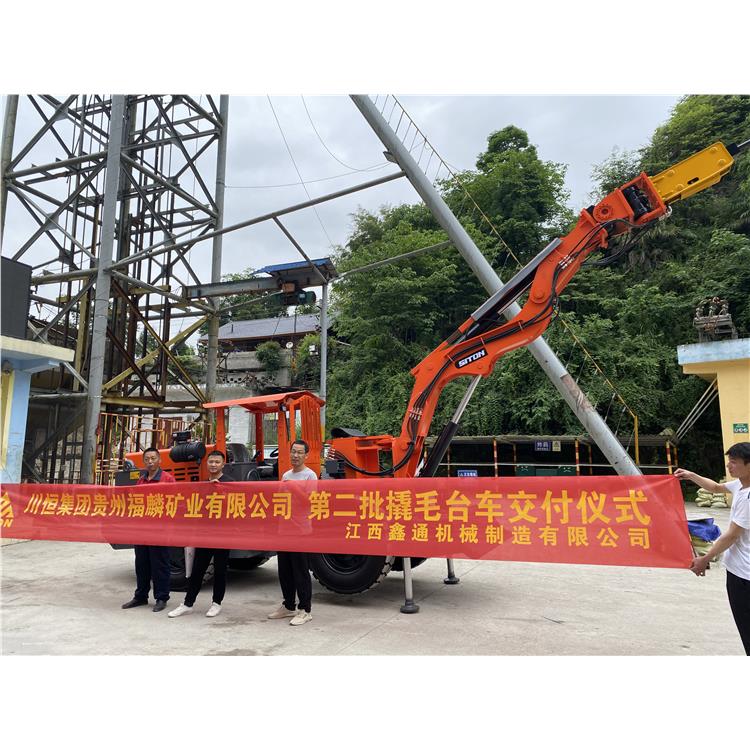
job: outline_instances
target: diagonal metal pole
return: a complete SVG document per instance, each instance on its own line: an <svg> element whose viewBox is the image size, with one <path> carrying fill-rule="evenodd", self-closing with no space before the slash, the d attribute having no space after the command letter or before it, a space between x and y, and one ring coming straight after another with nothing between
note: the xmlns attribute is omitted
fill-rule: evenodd
<svg viewBox="0 0 750 750"><path fill-rule="evenodd" d="M202 316L185 329L180 332L168 341L163 343L163 348L157 347L140 359L136 360L135 364L141 367L152 362L160 355L161 351L167 350L186 340L190 335L200 328L203 324L207 322L207 316ZM127 368L114 377L103 385L102 390L106 391L110 390L127 378L133 373L132 368ZM203 402L203 394L196 393L197 400Z"/></svg>
<svg viewBox="0 0 750 750"><path fill-rule="evenodd" d="M87 396L81 468L81 483L94 483L94 474L97 431L101 406L106 346L106 335L109 309L111 276L109 272L112 263L115 229L115 222L120 178L125 106L125 95L113 95L111 111L102 220L101 240L97 272L91 341L88 396Z"/></svg>
<svg viewBox="0 0 750 750"><path fill-rule="evenodd" d="M160 102L158 96L153 100L157 108L161 113L163 119L166 124L166 130L171 133L178 148L186 162L186 167L190 168L195 179L200 186L204 194L211 204L211 208L215 210L217 209L216 203L196 166L194 158L188 152L182 139L170 117ZM220 136L223 138L226 145L226 121L222 128ZM226 158L226 151L224 151L224 162ZM219 145L219 150L221 153L221 145Z"/></svg>
<svg viewBox="0 0 750 750"><path fill-rule="evenodd" d="M273 218L291 213L323 203L350 194L386 183L404 176L403 170L394 173L300 203L247 220L206 234L198 238L191 238L163 246L171 240L161 240L144 250L129 256L114 264L115 267L130 265L144 258L154 257L187 246L191 246L199 242L263 222Z"/></svg>
<svg viewBox="0 0 750 750"><path fill-rule="evenodd" d="M75 101L77 95L72 96L67 103L63 103L51 95L40 95L39 99L57 110L50 119L66 118L76 127L81 129L84 136L88 136L106 148L108 136L107 131L95 125L90 117L87 117L87 109L85 105L79 108L68 106ZM100 106L96 113L100 114L108 111L106 103L100 99ZM40 111L39 107L30 96L35 107Z"/></svg>
<svg viewBox="0 0 750 750"><path fill-rule="evenodd" d="M157 332L149 323L147 317L147 311L141 311L124 290L117 281L112 281L111 285L114 289L116 294L121 298L131 310L135 316L143 325L147 334L150 334L153 339L166 357L183 376L189 384L188 390L191 390L199 402L203 403L205 399L205 395L180 364L175 355L172 353L170 345L162 340Z"/></svg>
<svg viewBox="0 0 750 750"><path fill-rule="evenodd" d="M11 168L17 164L26 156L48 131L54 131L54 125L61 115L65 113L70 105L75 101L77 95L71 95L63 102L59 103L54 113L47 117L46 121L42 127L27 143L16 155L10 163Z"/></svg>
<svg viewBox="0 0 750 750"><path fill-rule="evenodd" d="M70 251L60 244L56 237L52 233L52 229L56 229L62 234L81 252L88 256L90 260L95 260L95 256L80 242L58 222L52 219L50 214L45 212L42 207L28 197L24 196L22 191L15 185L11 185L10 189L25 206L30 216L36 221L39 226L44 228L49 238L60 250L60 260L64 259L72 262L72 250ZM40 217L44 217L44 222ZM48 227L49 223L53 226Z"/></svg>
<svg viewBox="0 0 750 750"><path fill-rule="evenodd" d="M48 215L46 221L15 254L12 259L18 260L36 241L40 237L47 231L49 226L53 224L57 218L63 211L68 209L89 186L95 180L99 173L104 167L104 162L91 171L84 182L83 182L71 193L67 197L54 212Z"/></svg>
<svg viewBox="0 0 750 750"><path fill-rule="evenodd" d="M352 100L386 148L393 156L416 190L490 295L496 293L503 285L502 281L459 222L368 96L362 95L351 95ZM554 386L568 404L619 475L641 475L640 471L633 461L559 360L544 339L540 337L528 345L527 349L537 361ZM519 304L513 303L503 314L510 320L520 312Z"/></svg>

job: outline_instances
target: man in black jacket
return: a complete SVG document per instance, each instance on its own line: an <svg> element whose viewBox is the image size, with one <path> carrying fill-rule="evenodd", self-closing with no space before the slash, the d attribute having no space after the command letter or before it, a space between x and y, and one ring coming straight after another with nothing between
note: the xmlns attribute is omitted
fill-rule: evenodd
<svg viewBox="0 0 750 750"><path fill-rule="evenodd" d="M153 580L153 591L156 601L152 611L158 612L164 609L169 598L170 586L170 551L169 546L135 545L135 566L137 585L133 598L122 606L123 610L148 604L148 595ZM145 468L136 484L141 485L172 483L176 481L172 475L161 469L159 451L152 446L143 451L143 459Z"/></svg>
<svg viewBox="0 0 750 750"><path fill-rule="evenodd" d="M214 563L213 593L212 604L206 613L206 617L214 617L219 614L226 589L226 575L229 553L229 549L203 548L196 548L192 571L188 583L188 587L183 604L168 613L168 617L173 618L192 612L192 608L203 583L203 578L213 557ZM223 473L226 461L223 452L214 449L207 457L207 465L209 473L208 482L229 482L234 481Z"/></svg>

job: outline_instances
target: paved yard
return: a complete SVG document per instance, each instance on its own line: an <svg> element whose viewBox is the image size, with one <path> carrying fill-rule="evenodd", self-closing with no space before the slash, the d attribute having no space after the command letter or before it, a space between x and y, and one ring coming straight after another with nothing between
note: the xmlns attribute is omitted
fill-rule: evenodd
<svg viewBox="0 0 750 750"><path fill-rule="evenodd" d="M301 627L290 627L287 620L269 622L264 615L280 603L275 558L253 572L229 571L227 594L221 614L213 620L203 616L211 601L210 586L203 588L192 614L169 620L165 613L182 601L183 594L175 591L166 611L154 614L149 606L124 611L119 606L131 597L134 587L133 552L98 544L3 540L2 557L1 625L3 654L84 655L172 654L191 655L664 655L743 655L726 599L724 568L714 565L701 580L684 570L533 564L456 560L455 569L462 582L456 586L444 586L445 561L431 559L414 571L415 598L422 610L416 615L399 614L404 592L401 573L391 573L379 587L358 596L338 596L313 583L313 621ZM710 511L723 531L727 526L728 510Z"/></svg>

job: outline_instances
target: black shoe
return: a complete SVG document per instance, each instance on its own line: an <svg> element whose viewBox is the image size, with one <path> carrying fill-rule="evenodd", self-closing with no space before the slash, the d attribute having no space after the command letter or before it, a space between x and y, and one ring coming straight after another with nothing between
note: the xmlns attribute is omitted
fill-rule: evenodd
<svg viewBox="0 0 750 750"><path fill-rule="evenodd" d="M137 598L134 598L121 606L122 609L127 609L139 606L147 605L149 601Z"/></svg>
<svg viewBox="0 0 750 750"><path fill-rule="evenodd" d="M156 602L154 606L152 611L155 612L159 612L165 609L166 605L166 601L164 600L156 600Z"/></svg>

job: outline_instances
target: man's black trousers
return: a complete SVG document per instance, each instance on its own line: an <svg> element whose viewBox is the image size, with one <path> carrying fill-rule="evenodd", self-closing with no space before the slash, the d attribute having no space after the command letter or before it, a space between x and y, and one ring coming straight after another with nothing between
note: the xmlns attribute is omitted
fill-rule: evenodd
<svg viewBox="0 0 750 750"><path fill-rule="evenodd" d="M750 580L739 577L728 571L726 573L726 584L729 601L733 616L745 650L746 655L750 656Z"/></svg>
<svg viewBox="0 0 750 750"><path fill-rule="evenodd" d="M170 548L165 546L155 546L135 545L135 567L137 586L135 591L134 598L147 601L152 580L153 584L154 599L168 601L170 593Z"/></svg>
<svg viewBox="0 0 750 750"><path fill-rule="evenodd" d="M226 574L229 555L229 550L225 549L196 548L191 575L189 579L187 592L184 602L185 606L193 606L202 585L203 579L212 557L214 558L213 602L220 605L224 598L226 587Z"/></svg>
<svg viewBox="0 0 750 750"><path fill-rule="evenodd" d="M277 552L279 580L284 600L284 606L290 610L295 610L295 601L299 601L299 608L309 613L311 609L311 601L312 591L311 576L309 570L308 556L307 552Z"/></svg>

